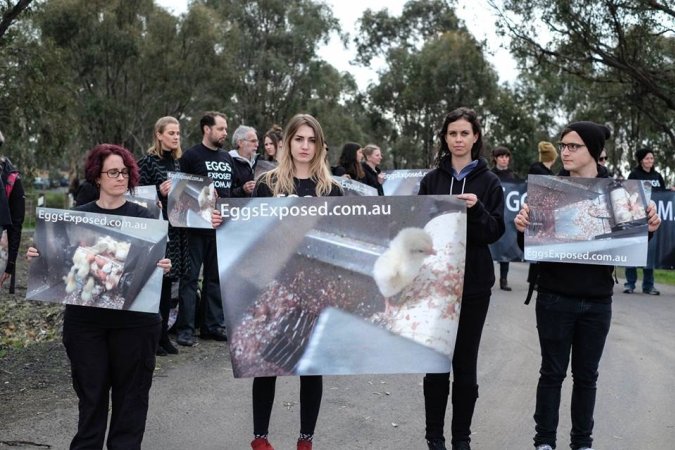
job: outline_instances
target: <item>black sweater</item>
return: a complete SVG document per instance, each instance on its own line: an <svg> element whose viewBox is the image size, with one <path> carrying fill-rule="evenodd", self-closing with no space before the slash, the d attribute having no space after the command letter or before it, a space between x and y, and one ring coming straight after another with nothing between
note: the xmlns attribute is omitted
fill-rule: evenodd
<svg viewBox="0 0 675 450"><path fill-rule="evenodd" d="M628 177L629 180L646 180L650 181L652 186L652 190L657 191L666 191L666 185L664 180L660 173L653 169L648 172L644 170L641 166L636 166L630 173Z"/></svg>
<svg viewBox="0 0 675 450"><path fill-rule="evenodd" d="M383 186L378 179L378 174L382 171L378 168L374 169L369 165L365 162L362 162L362 165L365 175L363 182L368 185L377 189L378 195L380 196L384 196Z"/></svg>
<svg viewBox="0 0 675 450"><path fill-rule="evenodd" d="M463 298L468 298L489 295L495 281L492 258L488 245L497 241L503 234L505 230L504 217L504 196L500 181L495 174L488 170L485 160L481 159L476 167L461 181L456 180L452 175L451 160L447 156L441 160L439 167L427 173L421 181L419 195L437 195L471 193L477 195L478 201L473 207L467 209L467 232L465 274L464 279ZM452 193L449 189L453 184Z"/></svg>

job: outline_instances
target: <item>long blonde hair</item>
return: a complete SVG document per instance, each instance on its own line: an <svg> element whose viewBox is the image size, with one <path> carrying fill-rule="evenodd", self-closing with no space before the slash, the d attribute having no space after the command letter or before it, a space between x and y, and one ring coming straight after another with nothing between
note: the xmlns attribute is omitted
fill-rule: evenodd
<svg viewBox="0 0 675 450"><path fill-rule="evenodd" d="M153 144L147 151L148 154L157 156L161 158L163 155L163 150L161 144L157 135L163 133L167 125L171 124L175 124L180 127L179 121L175 118L171 116L166 116L157 120L154 127L153 140ZM171 151L173 159L179 159L182 155L182 151L179 141L178 147L174 150Z"/></svg>
<svg viewBox="0 0 675 450"><path fill-rule="evenodd" d="M310 163L310 179L316 183L316 196L325 196L331 193L333 186L339 186L333 180L326 158L325 138L321 126L316 118L308 114L297 114L287 124L283 134L283 148L278 157L278 167L262 175L262 182L269 186L274 196L293 194L296 190L293 178L295 173L295 164L291 152L290 145L298 130L302 125L307 125L314 131L316 151L314 156Z"/></svg>

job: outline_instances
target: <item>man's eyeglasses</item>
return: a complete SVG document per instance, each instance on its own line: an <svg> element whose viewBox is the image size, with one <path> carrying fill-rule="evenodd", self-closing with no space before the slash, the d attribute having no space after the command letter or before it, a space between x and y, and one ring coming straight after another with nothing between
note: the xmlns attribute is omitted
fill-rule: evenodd
<svg viewBox="0 0 675 450"><path fill-rule="evenodd" d="M586 146L584 144L568 143L559 142L558 144L558 148L560 152L565 151L563 150L567 149L572 153L578 152L577 151L581 148Z"/></svg>
<svg viewBox="0 0 675 450"><path fill-rule="evenodd" d="M601 156L597 159L600 161L606 161L607 159L607 157L605 156Z"/></svg>
<svg viewBox="0 0 675 450"><path fill-rule="evenodd" d="M121 169L123 170L115 169L109 169L111 170L100 172L102 173L106 173L108 177L114 179L118 178L120 174L121 174L123 178L127 178L129 177L129 173L128 169Z"/></svg>

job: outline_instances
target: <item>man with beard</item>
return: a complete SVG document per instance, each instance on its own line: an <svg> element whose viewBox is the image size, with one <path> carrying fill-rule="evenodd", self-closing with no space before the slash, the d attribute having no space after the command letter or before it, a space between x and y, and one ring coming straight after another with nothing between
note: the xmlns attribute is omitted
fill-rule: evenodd
<svg viewBox="0 0 675 450"><path fill-rule="evenodd" d="M180 292L180 307L176 326L177 330L177 344L184 346L192 346L197 343L194 336L197 305L197 288L200 269L203 264L203 277L201 293L202 302L200 322L200 338L227 341L219 283L215 231L211 229L188 229L187 236L188 252L188 264L187 275L182 281ZM230 197L234 170L234 163L230 155L222 147L227 136L227 118L222 112L206 112L199 122L203 137L202 142L187 150L180 159L181 172L210 177L214 184L218 197Z"/></svg>

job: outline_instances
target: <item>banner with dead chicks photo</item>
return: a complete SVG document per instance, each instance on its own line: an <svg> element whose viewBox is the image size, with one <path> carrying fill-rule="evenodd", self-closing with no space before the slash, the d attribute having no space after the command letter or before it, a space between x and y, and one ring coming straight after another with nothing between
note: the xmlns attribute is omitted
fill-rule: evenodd
<svg viewBox="0 0 675 450"><path fill-rule="evenodd" d="M638 180L617 180L605 178L586 178L531 175L528 179L527 200L530 210L530 224L525 233L524 248L525 259L531 261L546 261L621 266L645 266L647 260L648 242L648 229L646 215L646 207L651 195L651 185Z"/></svg>
<svg viewBox="0 0 675 450"><path fill-rule="evenodd" d="M225 222L216 230L220 283L235 377L290 375L449 372L459 318L464 273L466 228L465 204L449 196L408 196L374 197L345 196L341 197L305 197L222 199L217 203Z"/></svg>
<svg viewBox="0 0 675 450"><path fill-rule="evenodd" d="M154 313L158 312L163 271L155 265L165 255L168 225L166 221L46 208L37 208L34 245L41 254L30 263L26 299L48 302Z"/></svg>
<svg viewBox="0 0 675 450"><path fill-rule="evenodd" d="M172 226L177 227L212 229L211 216L217 197L215 187L211 179L207 177L177 172L168 172L167 176L172 182L168 197L167 212L169 221Z"/></svg>

